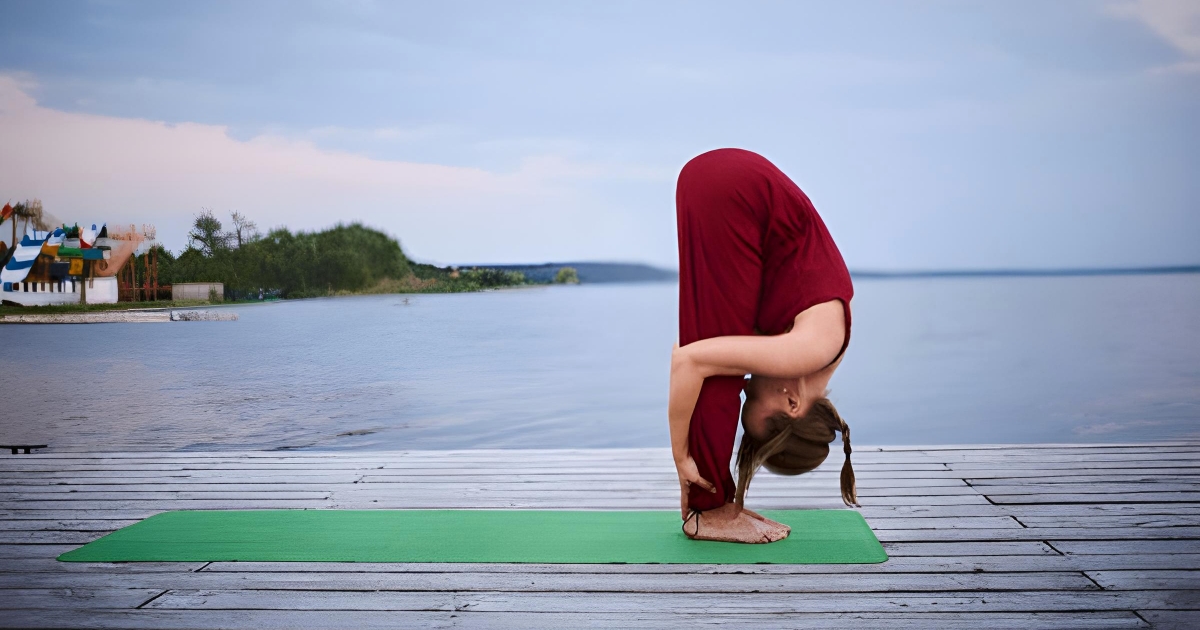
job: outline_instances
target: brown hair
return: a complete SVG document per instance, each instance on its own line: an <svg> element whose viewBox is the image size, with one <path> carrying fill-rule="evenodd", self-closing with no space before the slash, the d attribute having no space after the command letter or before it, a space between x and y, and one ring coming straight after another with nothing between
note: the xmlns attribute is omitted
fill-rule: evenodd
<svg viewBox="0 0 1200 630"><path fill-rule="evenodd" d="M795 475L811 471L824 462L829 452L829 445L836 437L835 432L841 432L845 457L840 476L841 495L845 505L858 507L855 478L851 462L850 430L829 399L822 397L814 402L805 416L795 420L784 414L778 414L767 419L767 427L775 433L771 438L760 442L744 431L737 459L738 475L734 501L742 506L751 480L759 467L765 467L772 472L785 475Z"/></svg>

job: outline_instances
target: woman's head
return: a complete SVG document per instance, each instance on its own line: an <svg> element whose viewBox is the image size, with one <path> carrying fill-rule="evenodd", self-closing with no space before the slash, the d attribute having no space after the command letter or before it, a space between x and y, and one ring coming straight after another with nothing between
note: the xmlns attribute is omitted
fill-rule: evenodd
<svg viewBox="0 0 1200 630"><path fill-rule="evenodd" d="M738 475L735 502L744 504L745 495L752 477L760 466L777 474L795 475L811 471L824 462L829 452L829 445L836 437L836 432L841 432L845 457L841 473L841 492L843 500L847 505L858 505L855 480L850 458L851 452L849 428L829 399L823 396L805 406L802 399L788 400L788 395L771 388L754 396L749 390L742 416L744 432L737 460Z"/></svg>

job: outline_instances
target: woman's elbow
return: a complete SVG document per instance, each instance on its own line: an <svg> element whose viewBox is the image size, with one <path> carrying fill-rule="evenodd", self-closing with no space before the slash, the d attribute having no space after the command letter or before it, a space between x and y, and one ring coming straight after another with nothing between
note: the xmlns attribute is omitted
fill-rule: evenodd
<svg viewBox="0 0 1200 630"><path fill-rule="evenodd" d="M681 372L689 368L692 363L690 355L686 348L675 345L672 351L671 360L671 371L673 374Z"/></svg>
<svg viewBox="0 0 1200 630"><path fill-rule="evenodd" d="M690 346L681 347L677 346L673 349L671 367L672 375L677 375L683 377L694 377L705 378L710 375L705 373L704 366Z"/></svg>

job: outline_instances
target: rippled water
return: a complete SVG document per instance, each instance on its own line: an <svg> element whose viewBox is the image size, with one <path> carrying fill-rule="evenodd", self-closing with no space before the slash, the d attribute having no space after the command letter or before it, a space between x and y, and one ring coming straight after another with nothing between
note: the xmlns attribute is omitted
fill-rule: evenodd
<svg viewBox="0 0 1200 630"><path fill-rule="evenodd" d="M178 449L401 449L489 447L624 447L668 444L665 415L669 352L676 335L674 284L552 286L475 294L331 298L236 307L240 322L0 326L0 442L44 442L59 450ZM832 385L834 399L862 444L1105 442L1200 437L1200 275L1092 277L857 280L853 341Z"/></svg>

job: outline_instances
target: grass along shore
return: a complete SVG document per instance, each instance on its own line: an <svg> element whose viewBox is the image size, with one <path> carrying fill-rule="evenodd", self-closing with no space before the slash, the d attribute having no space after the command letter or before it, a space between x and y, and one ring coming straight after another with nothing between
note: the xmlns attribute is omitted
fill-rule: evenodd
<svg viewBox="0 0 1200 630"><path fill-rule="evenodd" d="M119 311L138 311L212 307L227 304L248 303L250 302L236 302L214 303L206 301L184 301L163 300L159 301L133 302L120 302L108 304L71 304L32 306L20 306L0 305L0 316L13 315L46 314L46 315Z"/></svg>

